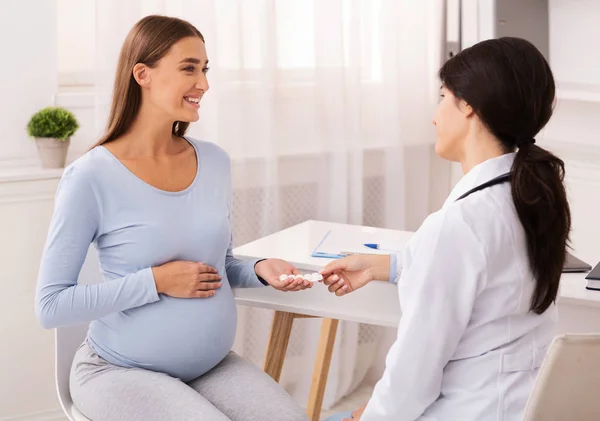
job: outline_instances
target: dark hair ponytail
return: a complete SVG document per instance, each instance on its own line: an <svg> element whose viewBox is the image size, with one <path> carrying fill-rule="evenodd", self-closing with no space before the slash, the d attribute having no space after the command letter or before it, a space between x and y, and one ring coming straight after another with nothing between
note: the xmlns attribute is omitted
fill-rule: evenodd
<svg viewBox="0 0 600 421"><path fill-rule="evenodd" d="M444 64L439 73L444 86L458 98L467 102L490 131L501 143L506 152L517 151L512 170L511 189L515 208L526 234L528 254L531 268L536 280L536 286L531 302L531 311L541 315L556 300L562 270L565 262L571 224L571 217L564 184L564 162L548 151L536 145L534 137L547 123L552 115L555 95L555 85L551 69L542 54L529 42L523 39L506 37L484 41L462 51Z"/></svg>
<svg viewBox="0 0 600 421"><path fill-rule="evenodd" d="M564 175L564 163L559 158L547 151L533 144L527 144L519 148L513 164L512 196L518 214L526 233L530 264L537 281L536 289L531 301L531 310L538 314L542 313L555 301L558 291L560 278L564 264L571 223L570 211L563 183Z"/></svg>

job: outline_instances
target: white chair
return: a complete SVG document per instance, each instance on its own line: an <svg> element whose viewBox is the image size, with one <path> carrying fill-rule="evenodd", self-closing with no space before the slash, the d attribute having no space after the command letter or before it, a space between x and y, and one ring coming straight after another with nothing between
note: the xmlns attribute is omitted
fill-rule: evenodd
<svg viewBox="0 0 600 421"><path fill-rule="evenodd" d="M600 386L600 335L566 335L558 336L554 339L542 364L531 395L528 401L524 416L524 421L564 421L568 420L585 421L600 421L600 400L599 396Z"/></svg>
<svg viewBox="0 0 600 421"><path fill-rule="evenodd" d="M89 323L80 325L56 328L55 333L55 377L58 396L61 406L70 421L91 421L80 413L74 405L71 398L69 384L71 367L74 355L78 348L83 342L86 336ZM93 246L90 247L80 272L78 279L78 283L84 285L98 283L102 281L97 252Z"/></svg>
<svg viewBox="0 0 600 421"><path fill-rule="evenodd" d="M60 327L55 330L55 374L58 397L62 408L70 421L91 421L80 413L74 405L70 393L69 382L71 366L75 353L84 340L87 332L88 324L66 327Z"/></svg>

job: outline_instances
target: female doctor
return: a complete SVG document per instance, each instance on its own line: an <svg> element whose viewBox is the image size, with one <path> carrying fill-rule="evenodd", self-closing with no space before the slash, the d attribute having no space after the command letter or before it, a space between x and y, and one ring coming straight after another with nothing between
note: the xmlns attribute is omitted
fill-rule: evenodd
<svg viewBox="0 0 600 421"><path fill-rule="evenodd" d="M445 63L439 72L442 96L434 120L437 131L436 152L445 159L461 163L464 174L441 209L427 218L408 244L402 256L398 286L402 315L396 339L386 358L386 369L366 406L353 412L332 417L329 421L345 419L368 421L458 420L463 421L520 421L538 369L554 332L556 312L555 304L570 228L570 212L563 183L564 165L560 159L535 144L534 136L543 128L551 117L555 95L555 84L548 63L535 47L524 39L502 38L482 42L463 51ZM322 272L331 292L344 295L375 279L387 279L396 264L396 256L352 256L329 264Z"/></svg>

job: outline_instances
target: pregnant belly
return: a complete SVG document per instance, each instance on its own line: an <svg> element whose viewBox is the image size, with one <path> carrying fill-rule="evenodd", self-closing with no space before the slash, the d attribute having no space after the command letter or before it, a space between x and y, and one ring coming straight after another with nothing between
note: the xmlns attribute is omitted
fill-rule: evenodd
<svg viewBox="0 0 600 421"><path fill-rule="evenodd" d="M210 370L222 360L231 349L235 336L237 317L235 303L231 290L224 286L215 296L207 299L180 299L164 296L160 296L160 301L103 318L93 322L90 327L90 339L91 345L99 355L114 364L129 367L137 367L165 373L183 380L188 381L198 377Z"/></svg>

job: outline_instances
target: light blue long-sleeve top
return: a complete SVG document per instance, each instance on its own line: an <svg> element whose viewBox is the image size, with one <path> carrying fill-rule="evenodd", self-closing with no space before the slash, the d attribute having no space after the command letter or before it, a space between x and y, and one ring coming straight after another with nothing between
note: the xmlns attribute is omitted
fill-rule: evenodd
<svg viewBox="0 0 600 421"><path fill-rule="evenodd" d="M55 207L41 263L36 294L36 312L43 326L47 328L90 322L88 342L98 355L116 365L154 370L188 381L204 374L220 362L231 349L235 335L237 316L231 287L257 287L263 285L254 272L255 261L242 261L233 257L231 250L231 181L229 157L223 150L211 143L187 139L195 149L198 163L196 175L190 187L178 192L167 192L151 186L130 172L118 159L102 146L94 148L65 169L56 194ZM175 260L201 261L216 268L222 277L222 286L212 298L179 299L157 293L155 282L151 268ZM104 283L78 286L77 280L91 242L97 248Z"/></svg>

